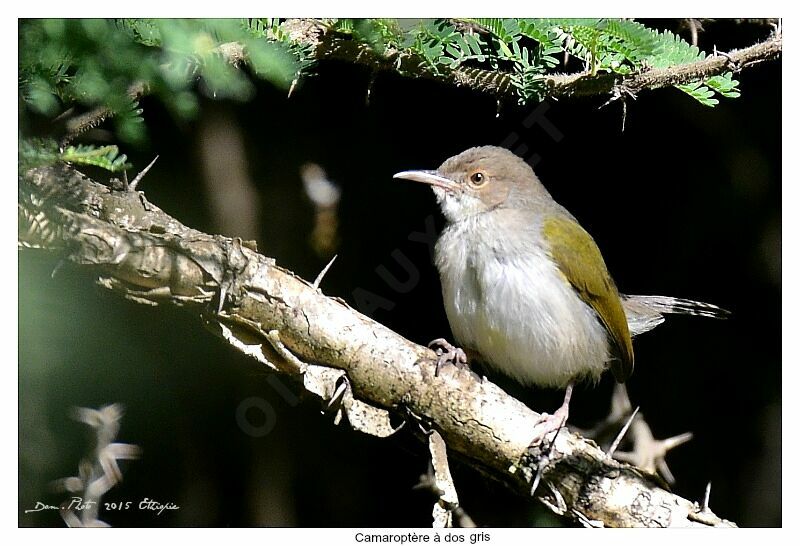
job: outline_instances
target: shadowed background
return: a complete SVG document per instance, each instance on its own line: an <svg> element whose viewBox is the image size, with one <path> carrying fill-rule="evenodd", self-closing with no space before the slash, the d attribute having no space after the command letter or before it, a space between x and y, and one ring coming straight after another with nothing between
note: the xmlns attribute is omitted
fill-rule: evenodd
<svg viewBox="0 0 800 546"><path fill-rule="evenodd" d="M151 140L147 149L125 149L138 171L157 154L161 156L140 187L151 201L186 224L201 230L256 239L261 252L311 281L335 252L339 256L322 283L323 292L342 299L419 344L450 333L428 244L408 238L432 220L438 232L444 224L428 188L391 179L400 170L437 167L444 159L471 146L504 143L531 161L544 185L594 236L621 291L636 294L663 294L713 302L734 313L726 322L678 316L635 341L637 368L627 388L659 439L692 430L695 439L668 455L678 495L701 500L707 481L712 481L711 509L743 526L781 525L780 348L781 238L780 63L769 63L740 74L742 96L709 110L675 89L647 92L629 101L624 133L619 102L599 109L605 99L562 101L540 111L557 131L525 122L536 107L501 106L489 97L433 83L379 74L346 64L325 61L313 77L302 81L290 98L264 83L251 103L206 102L196 122L177 125L156 101L141 101ZM74 474L91 438L84 426L68 419L70 407L122 402L126 409L119 440L140 445L143 458L123 465L124 483L108 492L103 501L152 499L178 504L181 509L159 515L144 511L100 512L100 518L116 526L430 526L432 494L412 488L427 469L428 451L407 430L383 441L337 426L287 380L272 381L265 370L205 331L197 318L178 309L145 307L121 300L95 287L87 273L68 266L51 278L57 259L26 250L19 254L20 526L62 526L58 512L22 513L37 501L58 505L65 496L50 489L51 481ZM558 525L560 520L453 461L454 478L464 508L479 526ZM303 189L301 170L308 162L319 164L342 191L337 214L323 217L323 246L313 235L319 214ZM613 381L607 376L595 388L580 385L573 398L571 424L587 427L606 415ZM721 22L700 37L723 51L756 41L761 34ZM539 411L553 411L560 401L559 391L521 389L498 375L489 377ZM251 428L239 426L243 414ZM267 434L249 435L253 427Z"/></svg>

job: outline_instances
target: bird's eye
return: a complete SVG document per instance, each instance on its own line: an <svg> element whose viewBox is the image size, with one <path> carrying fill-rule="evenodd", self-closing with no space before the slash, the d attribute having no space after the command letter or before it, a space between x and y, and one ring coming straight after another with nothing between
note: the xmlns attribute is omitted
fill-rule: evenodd
<svg viewBox="0 0 800 546"><path fill-rule="evenodd" d="M484 173L479 171L473 173L470 177L470 181L473 186L482 186L486 181L486 177Z"/></svg>

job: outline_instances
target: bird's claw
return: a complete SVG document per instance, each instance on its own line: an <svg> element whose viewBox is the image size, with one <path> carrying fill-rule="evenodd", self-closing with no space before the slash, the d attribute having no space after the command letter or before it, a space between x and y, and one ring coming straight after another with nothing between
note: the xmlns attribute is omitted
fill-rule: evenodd
<svg viewBox="0 0 800 546"><path fill-rule="evenodd" d="M536 435L531 444L537 444L542 442L552 433L558 433L566 424L568 417L568 409L561 407L554 414L550 415L546 413L542 413L534 428L538 429Z"/></svg>
<svg viewBox="0 0 800 546"><path fill-rule="evenodd" d="M443 338L436 338L427 345L436 352L437 357L435 371L435 376L438 377L440 369L447 363L461 369L466 369L471 371L469 367L466 354L464 350L451 344Z"/></svg>

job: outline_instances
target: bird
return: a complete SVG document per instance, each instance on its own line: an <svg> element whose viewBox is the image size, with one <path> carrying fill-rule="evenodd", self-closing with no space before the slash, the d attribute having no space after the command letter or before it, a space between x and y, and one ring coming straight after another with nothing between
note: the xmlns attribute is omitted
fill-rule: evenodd
<svg viewBox="0 0 800 546"><path fill-rule="evenodd" d="M466 354L525 386L565 388L564 402L552 415L542 414L543 434L560 429L567 422L573 387L580 380L596 381L609 368L617 382L625 383L634 371L633 337L659 325L671 313L721 318L729 313L715 305L674 297L626 295L618 291L596 242L571 213L553 199L528 163L508 150L497 146L478 146L445 160L437 170L413 170L396 173L393 178L425 183L431 187L447 223L435 245L435 264L440 276L444 306L458 348L440 337L429 344L438 350L437 372L444 363L468 367Z"/></svg>

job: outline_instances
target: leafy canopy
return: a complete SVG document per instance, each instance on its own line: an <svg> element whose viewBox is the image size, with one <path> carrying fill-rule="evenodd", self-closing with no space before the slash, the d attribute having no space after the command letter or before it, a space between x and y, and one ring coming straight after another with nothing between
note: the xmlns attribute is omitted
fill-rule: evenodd
<svg viewBox="0 0 800 546"><path fill-rule="evenodd" d="M244 101L254 97L253 79L263 79L286 90L314 68L314 50L309 46L292 40L283 20L267 18L210 20L172 19L55 19L21 20L19 28L19 95L23 109L23 129L27 112L53 118L76 106L78 112L100 107L110 110L118 138L131 144L146 139L146 130L133 85L158 98L177 119L190 119L198 110L199 96ZM627 74L653 68L664 68L702 60L706 54L671 32L654 30L628 19L454 19L416 20L368 19L322 19L328 33L351 42L390 62L407 55L419 60L422 67L437 75L453 70L488 69L508 80L521 104L547 97L544 76L549 72L566 70L581 62L578 72ZM728 73L677 87L706 106L718 104L718 96L739 97L738 82ZM83 147L58 151L62 160L98 165L117 172L125 166L124 156L118 156L116 149ZM226 46L234 44L239 55L231 55Z"/></svg>
<svg viewBox="0 0 800 546"><path fill-rule="evenodd" d="M22 102L34 112L51 117L74 105L89 108L103 106L114 112L114 120L119 138L129 142L141 141L145 136L140 107L128 91L133 84L142 84L149 94L158 97L176 118L187 119L195 115L198 107L198 93L220 99L249 100L254 94L254 85L245 72L236 68L225 56L219 46L228 42L243 46L250 72L257 77L286 89L305 66L301 48L295 47L270 32L273 25L269 20L203 20L135 19L119 20L97 19L42 19L22 21L20 25L19 89Z"/></svg>
<svg viewBox="0 0 800 546"><path fill-rule="evenodd" d="M494 70L505 70L513 74L512 82L521 103L543 99L547 95L542 81L543 75L560 65L565 53L584 62L585 70L591 74L604 73L628 74L652 68L667 68L704 59L706 54L671 32L651 29L635 21L624 19L465 19L423 21L398 42L399 46L419 55L435 70L482 64ZM739 96L738 83L729 72L721 75L677 87L708 107L718 104L717 95L733 98Z"/></svg>

